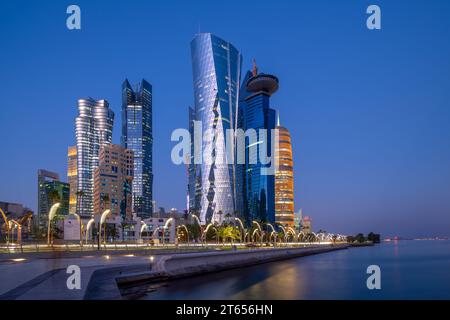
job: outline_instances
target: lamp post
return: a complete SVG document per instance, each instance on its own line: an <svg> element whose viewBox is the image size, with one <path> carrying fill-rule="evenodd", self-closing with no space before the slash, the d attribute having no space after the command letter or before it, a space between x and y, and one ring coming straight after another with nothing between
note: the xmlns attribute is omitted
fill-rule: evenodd
<svg viewBox="0 0 450 320"><path fill-rule="evenodd" d="M61 204L59 203L55 203L51 208L48 215L48 238L47 245L50 245L50 238L52 238L52 244L53 242L53 237L51 237L51 223L56 214L56 213L59 208Z"/></svg>
<svg viewBox="0 0 450 320"><path fill-rule="evenodd" d="M144 230L145 229L149 226L145 223L143 221L142 223L142 227L141 225L140 233L139 235L142 240L142 234Z"/></svg>
<svg viewBox="0 0 450 320"><path fill-rule="evenodd" d="M79 223L80 231L79 233L80 247L84 246L83 245L82 236L82 232L83 226L82 221L80 215L76 214L78 213L73 213L77 219Z"/></svg>
<svg viewBox="0 0 450 320"><path fill-rule="evenodd" d="M244 238L244 240L243 240L245 243L245 230L242 220L239 218L235 217L235 221L238 221L242 230L241 239L241 241L243 236Z"/></svg>
<svg viewBox="0 0 450 320"><path fill-rule="evenodd" d="M165 236L165 229L167 229L170 223L174 221L174 219L173 218L169 218L166 222L163 228L162 229L162 236L163 244L164 246Z"/></svg>
<svg viewBox="0 0 450 320"><path fill-rule="evenodd" d="M202 242L204 241L206 244L206 235L209 230L209 228L213 226L213 224L211 223L209 224L208 224L206 228L203 232L202 235Z"/></svg>
<svg viewBox="0 0 450 320"><path fill-rule="evenodd" d="M89 231L90 230L92 225L93 225L95 221L93 218L89 220L86 227L85 242L87 246Z"/></svg>
<svg viewBox="0 0 450 320"><path fill-rule="evenodd" d="M275 230L272 224L268 223L267 222L267 226L268 226L270 227L272 231L270 235L269 242L270 243L272 235L277 233L275 231ZM276 238L274 238L274 244L275 246L275 242Z"/></svg>
<svg viewBox="0 0 450 320"><path fill-rule="evenodd" d="M178 228L184 228L186 232L187 239L187 243L189 246L189 232L186 226L187 225L182 225L177 227Z"/></svg>
<svg viewBox="0 0 450 320"><path fill-rule="evenodd" d="M99 228L98 233L99 231L98 240L98 249L100 249L101 237L101 228L102 226L105 222L107 217L111 212L111 210L109 208L102 213L99 223ZM106 238L106 229L105 227L104 237Z"/></svg>
<svg viewBox="0 0 450 320"><path fill-rule="evenodd" d="M251 222L254 224L256 224L257 228L259 229L260 235L260 241L262 246L263 238L263 231L260 225L257 221L256 222L255 220ZM253 239L253 236L252 237Z"/></svg>

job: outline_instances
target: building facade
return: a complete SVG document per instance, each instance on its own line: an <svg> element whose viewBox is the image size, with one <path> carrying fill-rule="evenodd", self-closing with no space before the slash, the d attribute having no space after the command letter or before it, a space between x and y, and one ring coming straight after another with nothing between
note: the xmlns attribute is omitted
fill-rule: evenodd
<svg viewBox="0 0 450 320"><path fill-rule="evenodd" d="M176 222L168 222L169 218L156 218L154 217L143 220L144 224L142 235L142 241L149 241L151 240L158 243L175 243L176 235Z"/></svg>
<svg viewBox="0 0 450 320"><path fill-rule="evenodd" d="M99 166L95 169L94 178L94 214L101 215L105 210L110 209L112 216L121 217L123 221L132 221L132 186L134 166L133 151L126 149L119 145L110 144L102 147L99 156Z"/></svg>
<svg viewBox="0 0 450 320"><path fill-rule="evenodd" d="M199 181L198 187L201 193L199 208L190 208L190 211L198 210L200 221L204 224L211 222L221 223L227 214L234 214L236 209L235 166L227 161L227 154L226 143L230 143L232 151L234 141L226 141L226 129L236 129L236 119L238 105L242 58L240 53L232 44L209 33L200 33L195 36L191 43L192 66L193 70L194 99L195 103L193 118L197 121L201 121L202 134L202 163L195 165L195 178L190 182Z"/></svg>
<svg viewBox="0 0 450 320"><path fill-rule="evenodd" d="M276 223L284 226L295 227L294 222L294 188L293 165L293 160L291 140L290 134L288 130L278 124L277 129L277 141L275 153L276 161L277 165L275 173L275 215Z"/></svg>
<svg viewBox="0 0 450 320"><path fill-rule="evenodd" d="M67 174L68 182L70 186L69 212L71 214L76 213L77 194L78 190L77 185L77 150L76 146L69 146L68 149L68 159Z"/></svg>
<svg viewBox="0 0 450 320"><path fill-rule="evenodd" d="M57 211L57 216L61 218L66 217L69 213L70 184L59 181L47 181L42 183L41 189L41 193L43 196L41 200L42 202L42 207L49 208L46 214L41 213L39 217L39 226L41 230L46 230L48 223L48 213L53 205L57 203L61 203Z"/></svg>
<svg viewBox="0 0 450 320"><path fill-rule="evenodd" d="M153 207L152 203L153 197L153 165L152 148L153 144L152 125L152 85L145 80L143 80L133 89L128 80L125 80L122 86L122 146L134 152L134 176L132 188L132 202L133 212L142 219L150 217L153 213Z"/></svg>
<svg viewBox="0 0 450 320"><path fill-rule="evenodd" d="M239 165L238 185L243 196L241 207L243 211L243 215L248 225L254 220L266 222L275 223L275 185L274 172L270 172L270 167L274 164L273 153L272 133L276 125L276 111L270 107L270 97L278 90L279 84L278 78L272 75L259 73L254 61L253 71L247 73L242 86L241 93L241 98L239 106L239 125L246 133L244 146L245 158L245 165ZM267 159L260 158L263 153ZM237 147L241 146L238 142Z"/></svg>
<svg viewBox="0 0 450 320"><path fill-rule="evenodd" d="M93 197L94 187L94 172L99 163L99 154L100 148L111 143L114 118L114 113L109 107L109 103L105 100L95 100L89 97L88 99L79 99L78 104L79 115L76 119L76 137L77 159L77 210L81 217L87 219L93 215L94 211Z"/></svg>
<svg viewBox="0 0 450 320"><path fill-rule="evenodd" d="M36 221L38 228L42 229L46 228L47 224L48 214L50 210L51 206L51 202L48 201L48 182L54 182L59 181L59 175L58 173L42 169L38 169L38 204L37 217Z"/></svg>
<svg viewBox="0 0 450 320"><path fill-rule="evenodd" d="M192 214L199 216L201 205L201 199L202 195L201 184L200 166L194 163L195 157L195 143L194 139L195 135L195 111L192 107L189 107L189 132L191 137L190 152L190 160L187 166L188 183L187 206L188 211Z"/></svg>

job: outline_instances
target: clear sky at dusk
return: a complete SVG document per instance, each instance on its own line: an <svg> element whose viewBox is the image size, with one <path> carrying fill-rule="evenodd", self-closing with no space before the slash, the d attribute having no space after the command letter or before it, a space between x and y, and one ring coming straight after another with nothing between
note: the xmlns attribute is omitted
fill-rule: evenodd
<svg viewBox="0 0 450 320"><path fill-rule="evenodd" d="M249 69L253 58L257 60L260 71L274 74L280 78L280 89L272 98L272 106L280 111L281 123L291 131L295 166L295 193L296 211L300 208L313 218L313 228L342 233L378 231L384 235L407 236L450 235L450 1L385 1L333 0L296 1L288 0L214 1L77 1L0 1L0 201L19 202L37 210L37 169L42 168L58 172L66 181L67 147L75 142L74 125L78 98L108 99L115 114L114 143L120 143L121 107L121 84L126 77L133 83L145 78L153 85L154 197L160 207L184 209L187 181L185 167L173 165L170 158L172 130L188 125L188 106L193 105L193 93L190 42L197 31L211 32L233 43L244 56L243 72ZM366 7L377 3L382 9L382 31L371 31L366 28ZM79 32L66 29L66 7L74 3L81 7L82 28Z"/></svg>

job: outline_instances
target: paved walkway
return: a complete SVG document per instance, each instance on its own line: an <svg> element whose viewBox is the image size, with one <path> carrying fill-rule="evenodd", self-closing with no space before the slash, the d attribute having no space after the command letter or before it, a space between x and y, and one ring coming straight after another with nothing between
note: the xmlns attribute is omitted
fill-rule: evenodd
<svg viewBox="0 0 450 320"><path fill-rule="evenodd" d="M149 255L141 256L123 254L119 255L87 256L75 258L49 259L42 259L7 261L0 262L0 299L46 299L58 297L62 299L82 299L84 294L85 290L68 290L66 283L67 279L70 275L66 273L67 267L71 265L78 265L81 270L81 283L82 289L87 287L90 277L94 271L105 267L124 266L138 264L150 264Z"/></svg>

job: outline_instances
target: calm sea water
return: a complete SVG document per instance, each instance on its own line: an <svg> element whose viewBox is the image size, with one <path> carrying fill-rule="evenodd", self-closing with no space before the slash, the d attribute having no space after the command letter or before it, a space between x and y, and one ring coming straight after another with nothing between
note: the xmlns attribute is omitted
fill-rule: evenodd
<svg viewBox="0 0 450 320"><path fill-rule="evenodd" d="M385 243L373 247L355 248L312 256L254 266L168 282L162 286L151 286L143 299L450 299L450 241L401 241L397 242ZM381 269L381 290L368 290L366 284L367 277L366 270L369 265L378 265Z"/></svg>

